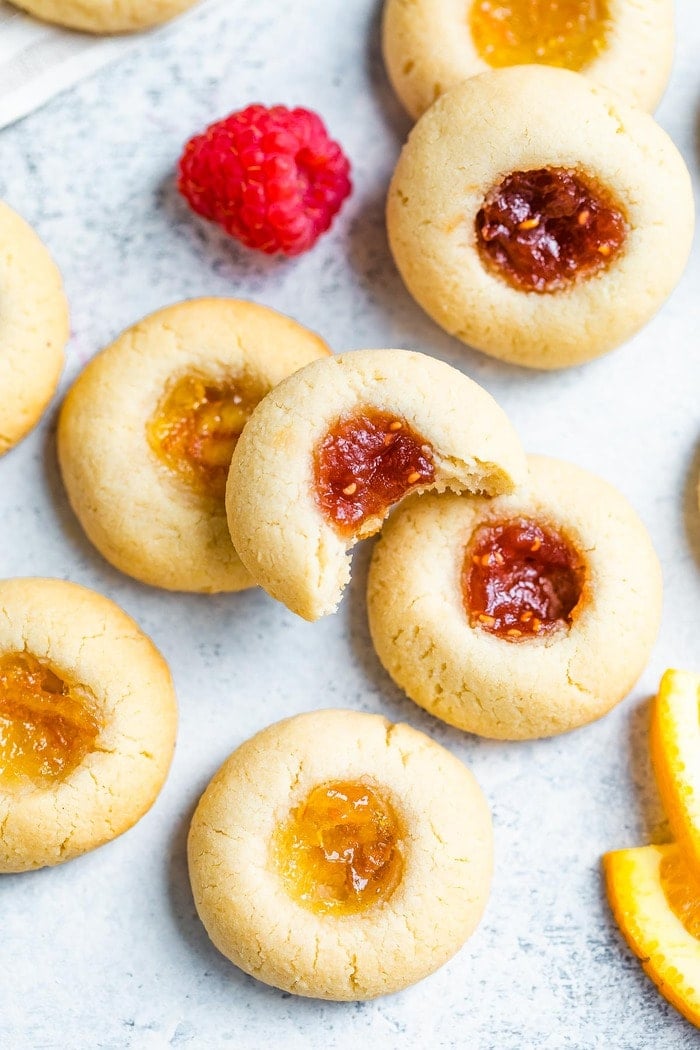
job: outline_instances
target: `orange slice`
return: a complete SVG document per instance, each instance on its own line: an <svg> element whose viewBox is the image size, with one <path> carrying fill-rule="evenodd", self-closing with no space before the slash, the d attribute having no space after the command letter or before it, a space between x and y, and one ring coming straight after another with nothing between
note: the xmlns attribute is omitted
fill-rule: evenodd
<svg viewBox="0 0 700 1050"><path fill-rule="evenodd" d="M670 669L664 675L660 685L659 692L652 705L651 731L650 742L652 760L660 794L674 837L686 855L686 860L696 877L700 880L700 675Z"/></svg>
<svg viewBox="0 0 700 1050"><path fill-rule="evenodd" d="M700 884L694 880L677 845L671 844L616 851L606 854L603 859L609 901L618 924L633 951L640 957L644 969L664 996L683 1016L700 1028Z"/></svg>

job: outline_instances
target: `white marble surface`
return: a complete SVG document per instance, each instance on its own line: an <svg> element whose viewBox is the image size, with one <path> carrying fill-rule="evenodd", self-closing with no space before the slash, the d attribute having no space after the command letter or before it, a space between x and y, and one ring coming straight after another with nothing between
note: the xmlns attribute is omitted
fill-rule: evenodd
<svg viewBox="0 0 700 1050"><path fill-rule="evenodd" d="M272 1040L284 1048L381 1046L428 1047L675 1050L697 1045L698 1035L656 992L620 939L602 893L598 858L607 849L649 842L662 820L647 757L648 698L666 665L698 669L700 515L697 511L700 252L696 251L681 286L657 318L631 343L595 364L567 373L540 375L497 364L447 338L420 312L404 290L387 251L381 211L387 180L408 125L388 87L378 54L379 0L260 0L252 6L233 0L158 38L145 39L129 56L0 135L0 194L37 226L64 271L74 327L62 392L89 357L127 325L163 304L200 294L249 296L288 312L323 333L336 349L395 345L426 350L464 369L500 399L531 449L562 455L603 475L628 495L650 528L664 565L666 590L664 627L647 672L629 699L599 724L561 738L524 745L495 744L462 735L434 721L399 694L379 666L369 643L363 596L369 547L356 557L354 582L338 616L308 626L260 593L215 598L170 596L140 586L111 570L87 544L66 504L56 466L53 410L30 439L0 462L0 575L47 574L79 580L114 597L150 632L172 665L181 704L181 732L172 774L154 809L127 836L64 867L0 880L0 1047L17 1048L259 1047ZM190 814L204 785L225 756L248 735L281 716L331 704L381 712L426 730L472 766L494 807L497 855L493 893L484 922L467 947L435 976L402 994L364 1005L325 1004L285 996L242 975L212 948L194 912L183 847ZM253 100L311 105L319 110L354 162L355 192L331 234L297 262L272 261L245 252L186 211L173 186L173 164L186 137L212 119ZM684 152L697 183L700 21L697 0L678 0L679 46L672 82L657 116Z"/></svg>

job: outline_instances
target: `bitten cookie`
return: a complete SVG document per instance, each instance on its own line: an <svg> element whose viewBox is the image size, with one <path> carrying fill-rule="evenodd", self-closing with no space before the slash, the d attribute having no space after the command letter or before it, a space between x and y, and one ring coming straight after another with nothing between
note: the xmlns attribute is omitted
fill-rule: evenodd
<svg viewBox="0 0 700 1050"><path fill-rule="evenodd" d="M132 327L89 363L67 396L60 416L58 442L60 466L72 507L92 543L118 569L146 583L172 590L208 592L235 591L254 585L231 544L226 521L224 493L233 448L256 403L283 378L330 351L321 338L279 313L254 303L223 299L198 299L162 309Z"/></svg>
<svg viewBox="0 0 700 1050"><path fill-rule="evenodd" d="M11 0L14 4L36 17L48 22L91 33L104 34L124 33L139 30L168 21L194 5L199 0Z"/></svg>
<svg viewBox="0 0 700 1050"><path fill-rule="evenodd" d="M168 667L153 644L121 609L104 597L72 583L48 579L14 579L0 582L0 799L0 872L18 872L61 863L112 840L135 824L153 804L167 775L174 747L177 721L176 699Z"/></svg>
<svg viewBox="0 0 700 1050"><path fill-rule="evenodd" d="M36 424L55 391L64 361L64 349L69 334L68 307L59 272L47 250L31 227L4 203L0 202L0 392L0 456L20 441Z"/></svg>
<svg viewBox="0 0 700 1050"><path fill-rule="evenodd" d="M362 1000L397 991L431 974L460 948L479 923L488 895L492 865L492 835L489 808L474 777L452 754L406 724L392 725L380 716L329 709L300 715L268 727L232 753L208 786L193 817L188 844L189 868L196 908L215 946L237 966L263 982L299 995L338 1000Z"/></svg>
<svg viewBox="0 0 700 1050"><path fill-rule="evenodd" d="M662 597L661 569L646 530L626 500L608 484L571 464L533 455L527 482L513 494L489 499L449 495L409 501L391 517L374 552L368 580L369 623L375 648L385 669L410 698L437 717L461 729L487 737L523 740L566 732L601 717L628 694L646 664L659 627Z"/></svg>
<svg viewBox="0 0 700 1050"><path fill-rule="evenodd" d="M443 93L470 77L493 68L540 63L576 71L620 95L627 102L650 111L655 108L667 83L674 53L673 0L563 0L398 0L386 0L383 24L383 50L389 78L404 107L416 119Z"/></svg>
<svg viewBox="0 0 700 1050"><path fill-rule="evenodd" d="M426 355L402 350L360 350L313 363L277 387L255 410L233 454L225 499L231 535L244 565L262 588L309 621L335 611L350 576L350 559L346 553L358 540L376 534L392 505L412 491L465 489L493 494L512 490L525 474L525 460L519 441L504 413L484 390L455 369Z"/></svg>
<svg viewBox="0 0 700 1050"><path fill-rule="evenodd" d="M395 260L410 293L437 323L457 338L493 356L528 367L548 369L577 365L613 349L640 329L663 304L682 274L692 242L694 209L690 179L684 161L664 131L648 115L625 106L612 94L569 71L539 65L491 71L449 90L418 122L404 147L390 186L387 208L389 240Z"/></svg>

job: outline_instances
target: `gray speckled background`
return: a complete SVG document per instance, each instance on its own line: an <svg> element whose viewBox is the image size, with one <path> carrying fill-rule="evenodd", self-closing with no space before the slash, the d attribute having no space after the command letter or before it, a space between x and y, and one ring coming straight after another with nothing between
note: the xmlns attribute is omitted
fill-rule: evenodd
<svg viewBox="0 0 700 1050"><path fill-rule="evenodd" d="M388 88L378 50L379 0L262 0L209 7L185 26L138 43L126 58L0 135L0 193L35 225L62 267L72 308L73 333L62 392L92 354L145 312L198 293L248 296L290 313L325 336L335 349L391 345L423 349L456 364L486 386L509 412L531 450L560 454L605 476L630 498L651 530L666 572L665 623L649 669L631 697L601 723L558 739L523 745L495 744L464 736L423 714L394 688L371 651L363 598L369 547L357 553L353 583L339 615L309 626L260 593L215 598L173 597L142 587L111 570L87 544L66 505L55 460L55 407L28 440L0 462L0 575L45 574L74 579L113 596L150 632L172 665L181 704L181 732L172 774L152 811L125 837L64 867L0 880L0 1046L10 1048L260 1047L269 1039L286 1048L354 1047L369 1042L409 1047L529 1048L691 1048L699 1036L656 992L620 939L602 894L598 858L607 849L645 843L664 831L647 755L648 699L666 665L699 669L700 527L694 492L698 468L698 355L700 255L696 252L682 284L657 318L627 346L584 369L540 376L490 361L444 336L408 298L387 251L382 212L387 179L409 125ZM201 790L226 754L257 729L292 712L332 705L379 711L425 730L472 766L493 805L498 858L492 896L483 924L466 948L436 975L402 994L364 1005L336 1005L291 998L240 974L212 947L196 917L187 879L184 849L188 821ZM173 166L185 138L211 120L253 100L311 105L320 111L353 160L355 191L333 230L310 254L290 263L249 255L187 211L173 188ZM673 79L658 114L698 178L699 15L697 0L678 0L679 44Z"/></svg>

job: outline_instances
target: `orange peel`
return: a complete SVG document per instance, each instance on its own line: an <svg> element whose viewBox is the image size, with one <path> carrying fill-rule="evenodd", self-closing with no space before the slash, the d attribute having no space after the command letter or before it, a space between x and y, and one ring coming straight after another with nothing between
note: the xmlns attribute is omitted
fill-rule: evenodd
<svg viewBox="0 0 700 1050"><path fill-rule="evenodd" d="M658 694L652 704L650 743L652 761L660 795L674 838L684 852L687 863L696 878L700 880L700 675L678 670L669 670L663 675Z"/></svg>
<svg viewBox="0 0 700 1050"><path fill-rule="evenodd" d="M609 901L616 920L631 948L641 960L643 968L657 986L661 994L687 1019L700 1028L700 883L696 882L685 863L684 856L677 844L670 844L615 851L606 854L603 859Z"/></svg>

